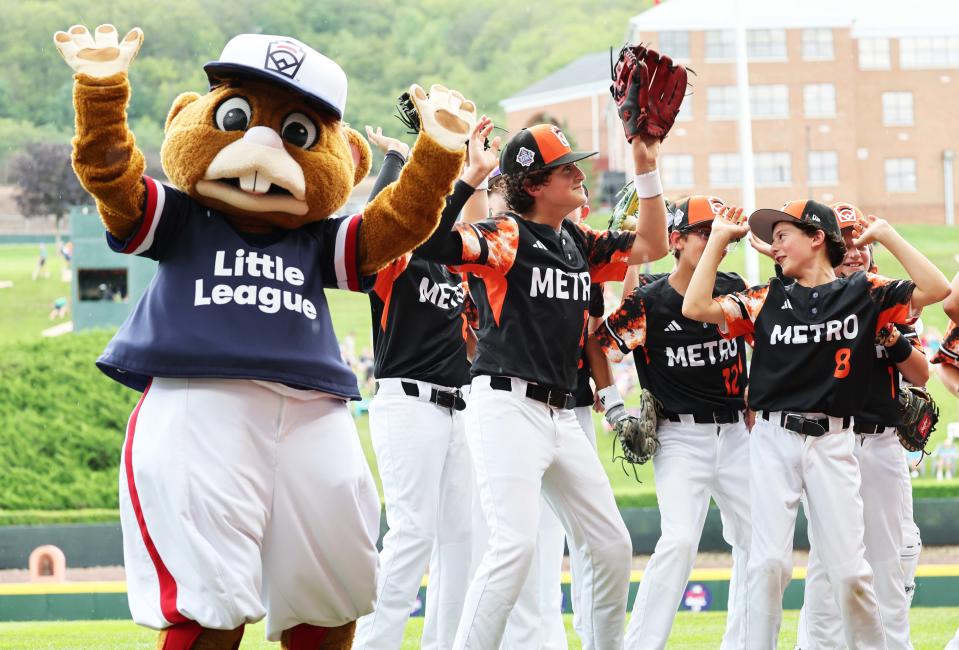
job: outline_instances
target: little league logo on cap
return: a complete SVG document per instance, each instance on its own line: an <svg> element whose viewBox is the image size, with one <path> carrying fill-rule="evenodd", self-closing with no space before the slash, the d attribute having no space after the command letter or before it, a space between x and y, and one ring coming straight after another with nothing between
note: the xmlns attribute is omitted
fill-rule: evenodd
<svg viewBox="0 0 959 650"><path fill-rule="evenodd" d="M598 152L576 152L572 151L567 138L557 126L548 124L542 124L522 129L508 143L501 153L500 166L502 173L508 175L520 172L551 168L581 160L598 154Z"/></svg>
<svg viewBox="0 0 959 650"><path fill-rule="evenodd" d="M841 239L841 231L836 212L830 207L818 202L810 200L798 200L785 203L781 210L769 209L761 209L754 212L749 218L748 222L750 230L761 240L767 243L772 243L772 235L775 224L780 222L801 223L806 223L824 231L835 235L837 239Z"/></svg>
<svg viewBox="0 0 959 650"><path fill-rule="evenodd" d="M667 207L668 212L667 223L669 230L687 231L701 224L709 223L726 208L726 204L719 197L698 195L689 197Z"/></svg>
<svg viewBox="0 0 959 650"><path fill-rule="evenodd" d="M301 95L316 109L341 119L345 111L347 94L347 76L338 64L302 42L288 37L258 34L241 34L231 39L224 48L218 60L207 63L204 67L212 87L232 79L255 79L279 85Z"/></svg>
<svg viewBox="0 0 959 650"><path fill-rule="evenodd" d="M264 68L268 70L273 70L290 78L295 78L305 58L305 52L293 42L288 40L274 41L269 44Z"/></svg>
<svg viewBox="0 0 959 650"><path fill-rule="evenodd" d="M845 202L835 202L830 206L836 214L840 229L845 229L860 224L864 223L865 219L861 210L852 204Z"/></svg>

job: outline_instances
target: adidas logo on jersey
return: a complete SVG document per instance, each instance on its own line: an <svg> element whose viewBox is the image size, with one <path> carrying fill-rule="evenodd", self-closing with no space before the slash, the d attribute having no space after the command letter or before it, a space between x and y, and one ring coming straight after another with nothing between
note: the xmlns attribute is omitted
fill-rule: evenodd
<svg viewBox="0 0 959 650"><path fill-rule="evenodd" d="M682 330L681 326L674 320L672 320L663 331L670 332L676 332Z"/></svg>
<svg viewBox="0 0 959 650"><path fill-rule="evenodd" d="M533 248L538 248L543 250L547 250L545 246L541 241L537 240L536 241L533 245Z"/></svg>
<svg viewBox="0 0 959 650"><path fill-rule="evenodd" d="M792 308L792 306L790 302L787 297L781 308L783 310L789 309L790 311Z"/></svg>

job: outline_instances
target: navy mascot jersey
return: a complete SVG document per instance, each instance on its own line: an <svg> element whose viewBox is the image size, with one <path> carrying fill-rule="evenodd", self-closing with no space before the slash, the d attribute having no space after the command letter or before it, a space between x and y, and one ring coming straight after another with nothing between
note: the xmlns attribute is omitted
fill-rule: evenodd
<svg viewBox="0 0 959 650"><path fill-rule="evenodd" d="M659 399L667 412L678 414L697 413L705 410L743 410L747 377L744 337L723 338L716 326L688 319L682 315L683 297L670 285L668 276L662 276L650 283L636 288L596 331L596 338L611 361L620 361L625 354L634 351L634 360L641 385ZM714 296L745 289L744 279L734 273L717 273Z"/></svg>
<svg viewBox="0 0 959 650"><path fill-rule="evenodd" d="M752 359L749 405L752 410L824 413L830 416L854 416L859 413L865 399L875 358L874 340L878 329L890 323L906 324L911 318L911 297L915 285L910 281L889 279L878 275L860 272L811 289L794 282L787 285L777 278L762 286L714 298L723 307L727 336L753 335L755 345Z"/></svg>
<svg viewBox="0 0 959 650"><path fill-rule="evenodd" d="M368 292L375 278L359 276L359 234L362 216L328 219L269 237L254 237L236 232L222 214L206 208L183 193L145 177L147 204L139 229L123 242L107 234L108 245L117 252L140 255L159 261L157 272L146 292L96 363L106 374L132 388L143 390L153 376L252 379L278 382L299 388L314 389L346 398L359 398L356 376L341 358L324 292L325 287Z"/></svg>
<svg viewBox="0 0 959 650"><path fill-rule="evenodd" d="M370 297L373 320L374 374L376 378L409 378L457 388L470 382L466 346L467 318L465 312L466 291L462 277L452 272L443 265L426 261L415 255L408 254L396 260L378 273L373 292Z"/></svg>
<svg viewBox="0 0 959 650"><path fill-rule="evenodd" d="M512 213L504 213L474 224L459 223L446 240L447 246L433 259L452 266L457 271L470 273L470 293L478 309L477 347L471 370L472 375L502 375L514 377L570 392L575 389L585 333L592 284L610 280L622 280L625 275L629 254L635 235L628 232L597 231L565 219L558 231L548 225L532 222Z"/></svg>

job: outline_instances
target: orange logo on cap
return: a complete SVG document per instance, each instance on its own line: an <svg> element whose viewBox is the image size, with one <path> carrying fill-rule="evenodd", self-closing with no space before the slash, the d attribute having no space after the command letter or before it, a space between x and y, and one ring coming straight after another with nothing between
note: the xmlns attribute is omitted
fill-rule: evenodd
<svg viewBox="0 0 959 650"><path fill-rule="evenodd" d="M831 205L839 223L841 230L853 226L864 219L862 212L855 206L849 203L843 202L838 202Z"/></svg>
<svg viewBox="0 0 959 650"><path fill-rule="evenodd" d="M534 126L529 129L535 140L542 156L545 164L548 164L572 151L567 139L557 126L544 124Z"/></svg>

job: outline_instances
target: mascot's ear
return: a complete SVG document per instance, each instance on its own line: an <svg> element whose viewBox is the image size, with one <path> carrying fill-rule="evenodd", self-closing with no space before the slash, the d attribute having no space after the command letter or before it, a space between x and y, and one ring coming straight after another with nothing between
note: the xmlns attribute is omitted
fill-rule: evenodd
<svg viewBox="0 0 959 650"><path fill-rule="evenodd" d="M164 129L165 131L169 130L170 125L175 118L181 111L181 110L201 97L202 96L195 92L185 92L176 97L167 116Z"/></svg>
<svg viewBox="0 0 959 650"><path fill-rule="evenodd" d="M354 186L360 183L370 172L372 155L369 145L363 136L355 130L345 125L344 124L343 131L351 150L354 166Z"/></svg>

